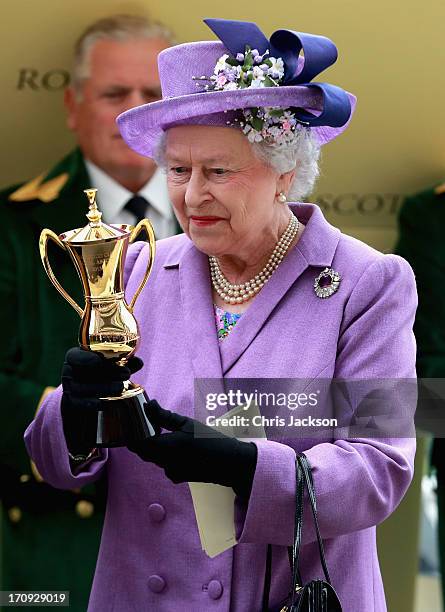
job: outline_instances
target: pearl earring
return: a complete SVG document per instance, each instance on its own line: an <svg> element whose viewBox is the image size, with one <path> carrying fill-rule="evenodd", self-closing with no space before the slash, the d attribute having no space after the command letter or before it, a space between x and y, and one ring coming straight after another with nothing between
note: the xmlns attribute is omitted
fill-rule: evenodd
<svg viewBox="0 0 445 612"><path fill-rule="evenodd" d="M287 199L286 195L282 192L280 192L280 194L278 196L278 201L283 204L286 203Z"/></svg>

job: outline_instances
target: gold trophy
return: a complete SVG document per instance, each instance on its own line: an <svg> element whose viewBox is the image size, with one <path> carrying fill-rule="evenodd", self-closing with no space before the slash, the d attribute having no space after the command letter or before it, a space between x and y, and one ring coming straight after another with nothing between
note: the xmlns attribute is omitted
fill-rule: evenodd
<svg viewBox="0 0 445 612"><path fill-rule="evenodd" d="M58 235L48 229L42 229L39 242L40 254L46 272L53 285L81 317L79 344L81 348L102 353L105 358L114 360L122 367L136 351L140 337L137 323L133 313L135 302L147 281L152 269L155 253L155 236L151 223L145 218L134 227L126 224L118 225L109 225L101 221L102 213L97 209L96 198L97 189L86 189L85 192L89 201L88 224L84 227L65 232ZM156 433L145 414L143 406L147 400L142 387L127 380L120 396L99 398L104 402L104 409L98 412L96 446L124 446L126 442L146 439ZM125 300L123 286L123 271L128 245L134 241L143 229L147 232L150 249L150 257L144 276L129 305ZM50 239L70 255L82 283L85 299L84 309L80 307L62 287L53 272L48 257L48 243Z"/></svg>

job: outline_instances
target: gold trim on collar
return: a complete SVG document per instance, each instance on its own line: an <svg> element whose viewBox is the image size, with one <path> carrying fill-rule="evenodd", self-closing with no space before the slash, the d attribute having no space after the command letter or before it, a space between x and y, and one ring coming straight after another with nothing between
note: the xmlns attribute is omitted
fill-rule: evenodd
<svg viewBox="0 0 445 612"><path fill-rule="evenodd" d="M23 202L38 199L43 202L48 203L56 199L69 178L69 173L63 173L60 175L41 184L45 175L43 173L22 186L10 195L8 199L15 202Z"/></svg>
<svg viewBox="0 0 445 612"><path fill-rule="evenodd" d="M445 194L445 183L442 183L436 187L434 191L435 195L442 195L444 192Z"/></svg>

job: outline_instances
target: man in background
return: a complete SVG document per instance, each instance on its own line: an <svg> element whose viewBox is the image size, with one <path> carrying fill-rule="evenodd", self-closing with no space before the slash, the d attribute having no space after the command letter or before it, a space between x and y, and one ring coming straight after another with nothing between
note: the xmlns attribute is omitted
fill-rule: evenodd
<svg viewBox="0 0 445 612"><path fill-rule="evenodd" d="M445 252L445 242L443 236L443 230L445 219L445 183L434 185L406 198L399 212L399 237L395 252L407 259L415 273L419 301L414 328L417 344L417 355L416 368L419 379L419 403L417 411L418 419L426 418L425 422L419 421L420 426L434 435L431 457L431 465L436 469L438 512L438 542L441 577L442 600L445 607L445 444L443 422L443 381L445 377L445 293L443 288Z"/></svg>
<svg viewBox="0 0 445 612"><path fill-rule="evenodd" d="M45 274L39 257L38 243L40 232L45 226L58 233L85 225L88 206L83 190L90 187L98 188L98 203L106 223L134 223L146 216L152 221L158 240L179 230L168 199L165 177L150 159L138 156L125 145L115 123L116 116L128 108L159 99L161 95L156 56L173 41L166 27L136 16L118 15L97 21L86 30L76 43L72 84L65 92L68 126L75 134L78 147L51 169L25 184L6 189L0 195L0 221L5 239L0 250L0 314L5 331L0 350L0 390L2 401L0 416L0 492L3 508L1 541L3 578L0 588L4 590L70 590L70 611L85 612L96 560L103 517L106 482L100 482L94 487L65 491L56 490L42 481L34 465L30 465L23 442L23 432L34 416L45 393L59 383L61 362L68 347L77 344L78 316L54 289ZM83 297L73 264L61 250L50 250L50 260L60 283L80 305Z"/></svg>

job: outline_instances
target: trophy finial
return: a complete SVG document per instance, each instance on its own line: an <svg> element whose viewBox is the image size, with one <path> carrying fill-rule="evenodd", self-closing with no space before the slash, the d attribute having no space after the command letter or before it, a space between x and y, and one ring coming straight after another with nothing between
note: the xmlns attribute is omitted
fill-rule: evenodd
<svg viewBox="0 0 445 612"><path fill-rule="evenodd" d="M102 213L98 210L96 200L97 188L91 188L89 189L85 189L84 192L87 196L89 203L89 211L86 216L90 222L91 226L95 227L101 224Z"/></svg>

